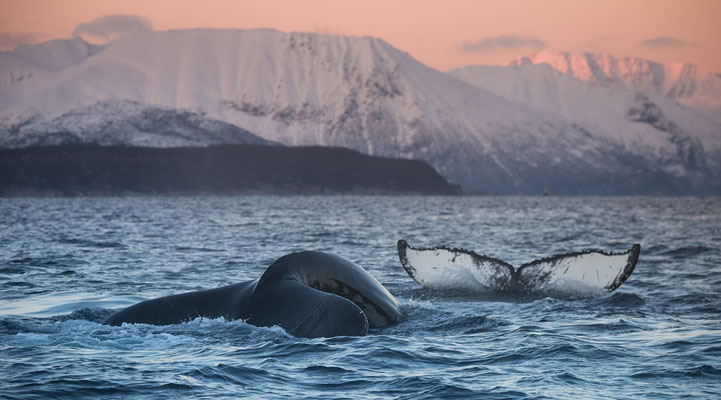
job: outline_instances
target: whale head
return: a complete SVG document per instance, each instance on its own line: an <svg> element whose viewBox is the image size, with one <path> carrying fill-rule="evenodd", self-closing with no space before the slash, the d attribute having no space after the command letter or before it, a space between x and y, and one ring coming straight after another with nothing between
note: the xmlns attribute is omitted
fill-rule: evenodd
<svg viewBox="0 0 721 400"><path fill-rule="evenodd" d="M341 257L317 251L302 251L283 256L270 265L259 281L258 286L282 279L296 280L301 283L316 290L336 295L351 301L363 311L367 318L371 328L383 327L397 321L403 315L401 307L397 300L384 286L365 270L356 264Z"/></svg>

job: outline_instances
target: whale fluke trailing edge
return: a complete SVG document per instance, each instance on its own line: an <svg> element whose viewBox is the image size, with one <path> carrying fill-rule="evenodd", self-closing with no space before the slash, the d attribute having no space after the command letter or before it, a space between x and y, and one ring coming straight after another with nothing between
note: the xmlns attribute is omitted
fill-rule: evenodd
<svg viewBox="0 0 721 400"><path fill-rule="evenodd" d="M589 250L551 256L524 264L517 269L502 260L477 254L472 251L445 247L419 248L412 247L404 240L399 240L397 245L400 261L406 271L416 282L425 287L436 288L457 288L481 291L509 292L514 291L541 292L555 292L577 294L593 292L611 292L620 286L633 272L640 253L640 244L634 244L629 251L622 253L611 253L598 250Z"/></svg>
<svg viewBox="0 0 721 400"><path fill-rule="evenodd" d="M239 319L256 326L279 326L293 336L306 337L358 336L367 334L369 328L379 328L395 322L403 315L397 300L373 276L357 265L338 256L316 251L304 251L286 255L273 262L259 279L235 284L219 288L174 295L145 301L119 311L109 317L104 323L110 325L120 325L124 323L141 323L159 325L177 324L201 317L214 318Z"/></svg>

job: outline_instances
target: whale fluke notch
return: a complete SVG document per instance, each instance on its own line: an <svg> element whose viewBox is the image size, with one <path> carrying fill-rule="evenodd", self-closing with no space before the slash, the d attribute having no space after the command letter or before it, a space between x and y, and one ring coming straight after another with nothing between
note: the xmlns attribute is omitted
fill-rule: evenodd
<svg viewBox="0 0 721 400"><path fill-rule="evenodd" d="M620 286L633 272L640 253L640 244L634 244L629 251L621 253L611 253L599 250L591 250L556 255L524 264L517 269L502 260L477 254L468 250L444 247L418 248L411 247L405 240L398 240L398 252L401 263L406 271L416 282L425 287L440 288L460 288L478 291L488 291L507 292L516 291L572 293L602 291L611 292Z"/></svg>

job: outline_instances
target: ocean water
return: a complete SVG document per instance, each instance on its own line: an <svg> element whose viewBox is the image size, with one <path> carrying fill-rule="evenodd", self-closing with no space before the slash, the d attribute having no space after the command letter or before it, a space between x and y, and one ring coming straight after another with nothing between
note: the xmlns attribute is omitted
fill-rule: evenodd
<svg viewBox="0 0 721 400"><path fill-rule="evenodd" d="M721 198L554 198L458 197L248 197L0 198L0 398L301 398L400 399L473 398L496 399L541 398L638 399L719 398L721 391ZM275 258L305 248L335 253L366 268L398 298L408 316L399 323L366 336L307 339L291 337L278 327L260 329L238 321L200 319L173 326L129 325L114 328L99 323L114 311L145 299L218 286L257 278ZM519 265L544 256L589 248L626 252L634 242L642 244L641 257L632 276L616 292L596 297L561 298L522 296L491 296L459 291L437 291L420 288L402 269L395 248L400 237L416 247L442 245L465 248Z"/></svg>

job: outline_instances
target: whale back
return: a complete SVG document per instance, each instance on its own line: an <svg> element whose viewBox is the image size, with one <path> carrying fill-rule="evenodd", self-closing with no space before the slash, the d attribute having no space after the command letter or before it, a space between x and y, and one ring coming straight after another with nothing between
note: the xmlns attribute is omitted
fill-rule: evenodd
<svg viewBox="0 0 721 400"><path fill-rule="evenodd" d="M284 256L275 261L259 279L218 288L174 295L145 301L119 311L109 317L104 324L119 325L123 323L141 323L162 325L182 323L199 317L235 319L241 319L252 325L266 327L279 326L293 336L310 338L340 336L358 336L367 334L369 327L381 327L397 320L401 315L401 308L395 298L372 276L356 264L337 256L315 251L305 251Z"/></svg>
<svg viewBox="0 0 721 400"><path fill-rule="evenodd" d="M259 280L257 292L261 292L265 286L275 286L279 282L294 281L314 290L338 296L348 300L357 306L365 315L371 328L382 327L397 321L402 315L401 306L395 298L385 287L366 271L354 263L338 256L317 251L303 251L286 255L272 263Z"/></svg>
<svg viewBox="0 0 721 400"><path fill-rule="evenodd" d="M128 307L109 316L103 323L109 325L119 326L123 323L139 323L161 325L176 324L192 320L199 317L214 318L223 317L230 320L240 318L236 304L243 304L251 297L257 284L258 279L222 287L168 296L144 301Z"/></svg>

